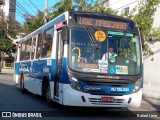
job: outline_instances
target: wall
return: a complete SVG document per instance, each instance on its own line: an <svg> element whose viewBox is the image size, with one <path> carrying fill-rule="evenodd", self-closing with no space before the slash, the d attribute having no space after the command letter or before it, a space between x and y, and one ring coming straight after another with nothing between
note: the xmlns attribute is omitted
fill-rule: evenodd
<svg viewBox="0 0 160 120"><path fill-rule="evenodd" d="M153 49L151 50L153 50L154 54L153 56L147 56L144 57L144 84L143 95L149 97L153 98L160 99L160 42L156 42L155 44L149 46ZM152 61L151 62L152 57L155 59Z"/></svg>

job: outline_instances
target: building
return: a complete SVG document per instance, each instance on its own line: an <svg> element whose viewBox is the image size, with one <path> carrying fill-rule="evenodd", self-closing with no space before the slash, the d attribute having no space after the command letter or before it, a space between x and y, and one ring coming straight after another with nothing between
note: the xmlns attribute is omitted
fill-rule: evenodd
<svg viewBox="0 0 160 120"><path fill-rule="evenodd" d="M143 57L144 65L144 84L143 95L149 97L157 99L160 99L160 88L159 90L160 82L160 73L159 75L160 67L160 42L157 42L153 44L149 44L150 47L154 53L155 54L151 56L149 55ZM148 0L110 0L109 5L112 9L117 11L119 15L127 12L131 12L135 7L137 9L136 12L138 12L138 6L140 5L144 5L147 1ZM156 11L154 15L153 28L159 28L160 30L160 5L156 8L155 9ZM153 61L150 59L154 58L154 60Z"/></svg>
<svg viewBox="0 0 160 120"><path fill-rule="evenodd" d="M119 15L124 13L128 13L131 12L135 7L137 10L136 12L138 12L138 8L139 5L143 5L148 1L146 0L110 0L109 3L109 7L110 7L114 10L118 12ZM155 8L156 10L154 17L153 25L154 29L156 26L156 28L160 28L160 18L159 20L160 16L160 4L159 7Z"/></svg>
<svg viewBox="0 0 160 120"><path fill-rule="evenodd" d="M15 16L16 6L16 0L0 0L0 18L5 20L6 21L15 20Z"/></svg>
<svg viewBox="0 0 160 120"><path fill-rule="evenodd" d="M0 0L0 20L3 20L8 23L7 24L8 29L13 28L11 27L15 24L12 24L12 21L15 21L15 17L16 5L16 0ZM3 67L9 67L13 66L13 64L14 58L12 57L7 56L9 55L4 55L3 58ZM2 52L1 55L3 54ZM1 64L0 67L2 64L1 62Z"/></svg>

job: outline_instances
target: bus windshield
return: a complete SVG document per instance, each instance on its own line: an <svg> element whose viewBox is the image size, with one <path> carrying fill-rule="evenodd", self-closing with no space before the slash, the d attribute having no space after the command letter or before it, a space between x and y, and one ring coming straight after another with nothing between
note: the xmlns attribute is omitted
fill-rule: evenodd
<svg viewBox="0 0 160 120"><path fill-rule="evenodd" d="M71 28L70 51L70 58L69 62L71 69L82 72L91 72L108 74L112 74L119 75L119 74L124 75L135 75L140 74L141 59L139 39L138 34L125 32L121 31L117 31L104 29L91 28L91 31L86 28Z"/></svg>

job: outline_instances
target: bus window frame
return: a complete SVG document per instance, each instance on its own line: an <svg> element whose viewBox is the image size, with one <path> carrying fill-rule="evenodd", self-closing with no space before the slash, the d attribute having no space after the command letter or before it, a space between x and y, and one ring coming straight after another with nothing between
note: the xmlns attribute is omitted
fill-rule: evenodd
<svg viewBox="0 0 160 120"><path fill-rule="evenodd" d="M36 56L35 54L35 59L40 59L41 57L42 47L43 33L44 32L40 32L37 36L36 45L36 54L35 52ZM40 51L39 56L36 55L38 55L38 45L40 45L40 50L39 53ZM39 35L41 35L41 41L39 38ZM38 41L40 40L40 42Z"/></svg>
<svg viewBox="0 0 160 120"><path fill-rule="evenodd" d="M41 42L41 57L40 58L48 58L51 57L52 54L52 48L53 48L53 40L54 40L54 27L50 27L46 29L42 32L42 42ZM43 51L42 50L43 49L43 43L45 39L45 36L44 34L46 31L53 29L52 33L53 32L53 34L52 34L52 39L50 43L51 43L51 50L50 50L51 54L49 56L47 56L47 53L46 56L42 56ZM37 40L37 41L39 41ZM38 42L37 42L38 43ZM47 43L46 44L47 44Z"/></svg>
<svg viewBox="0 0 160 120"><path fill-rule="evenodd" d="M23 61L31 60L31 48L30 49L29 54L29 58L26 58L27 51L26 53L27 49L28 46L27 46L30 41L31 43L30 44L30 48L32 45L32 38L29 38L29 39L24 42L26 42L25 47L25 55L23 59Z"/></svg>
<svg viewBox="0 0 160 120"><path fill-rule="evenodd" d="M36 55L36 51L37 41L37 36L39 35L34 36L32 37L32 41L31 46L32 46L31 51L31 59L29 60L34 60ZM33 43L35 40L35 45L33 47ZM33 57L32 58L32 54L33 52ZM33 50L34 50L35 51L33 51Z"/></svg>

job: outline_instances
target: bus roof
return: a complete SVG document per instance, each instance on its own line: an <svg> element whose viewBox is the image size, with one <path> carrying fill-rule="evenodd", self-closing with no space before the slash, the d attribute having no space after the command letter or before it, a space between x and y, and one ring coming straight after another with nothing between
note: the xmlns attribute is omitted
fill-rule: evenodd
<svg viewBox="0 0 160 120"><path fill-rule="evenodd" d="M29 39L34 36L35 36L41 32L53 26L55 26L53 25L63 20L66 20L68 24L68 16L71 15L81 15L90 16L109 17L117 19L120 19L124 21L129 21L135 24L136 24L136 22L128 18L122 17L123 16L118 16L114 15L101 13L87 12L70 11L67 11L63 13L52 20L46 24L34 31L26 36L20 40L16 42L18 44L23 42Z"/></svg>

